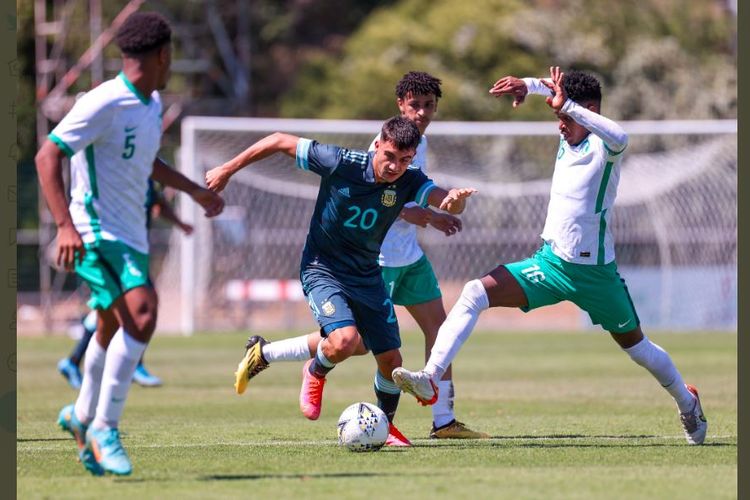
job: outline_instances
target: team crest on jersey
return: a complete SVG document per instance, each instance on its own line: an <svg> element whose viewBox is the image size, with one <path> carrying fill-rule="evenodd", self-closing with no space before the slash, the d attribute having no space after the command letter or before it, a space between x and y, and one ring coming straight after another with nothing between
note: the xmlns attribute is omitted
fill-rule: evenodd
<svg viewBox="0 0 750 500"><path fill-rule="evenodd" d="M387 207L391 207L395 205L396 201L396 191L392 190L385 190L382 195L381 200L382 204Z"/></svg>
<svg viewBox="0 0 750 500"><path fill-rule="evenodd" d="M327 316L332 316L335 312L336 310L334 304L329 300L322 304L322 312Z"/></svg>

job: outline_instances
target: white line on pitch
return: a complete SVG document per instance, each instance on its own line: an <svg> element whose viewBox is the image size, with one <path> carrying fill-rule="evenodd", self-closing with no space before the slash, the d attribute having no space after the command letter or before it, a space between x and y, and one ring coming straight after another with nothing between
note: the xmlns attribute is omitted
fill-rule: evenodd
<svg viewBox="0 0 750 500"><path fill-rule="evenodd" d="M334 440L319 440L297 441L293 440L273 441L248 441L204 443L139 444L135 443L128 443L126 438L127 449L142 448L146 449L155 448L200 448L226 446L241 447L269 447L292 446L333 446L338 443ZM679 440L686 439L681 435L674 435L670 436L636 436L632 437L602 436L560 436L552 437L548 436L496 437L478 440L464 440L464 441L481 443L504 442L533 441L549 441L580 440L585 439L595 441L600 440L615 441L646 440ZM59 446L52 446L48 445L36 446L31 442L18 443L18 451L50 451L59 449ZM442 440L417 438L410 440L415 444L440 447ZM730 439L738 437L734 435L715 435L707 436L707 440L714 439Z"/></svg>

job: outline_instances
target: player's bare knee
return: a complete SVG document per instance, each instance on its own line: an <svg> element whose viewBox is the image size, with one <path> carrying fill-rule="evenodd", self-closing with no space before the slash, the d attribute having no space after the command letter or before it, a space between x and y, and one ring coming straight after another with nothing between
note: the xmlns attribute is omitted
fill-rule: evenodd
<svg viewBox="0 0 750 500"><path fill-rule="evenodd" d="M354 355L360 343L360 337L356 330L350 330L339 330L335 332L335 334L329 336L327 340L333 350L337 356L344 356L348 357Z"/></svg>
<svg viewBox="0 0 750 500"><path fill-rule="evenodd" d="M394 349L380 354L376 356L379 370L384 377L389 380L392 380L391 374L394 369L402 366L402 357L398 349Z"/></svg>

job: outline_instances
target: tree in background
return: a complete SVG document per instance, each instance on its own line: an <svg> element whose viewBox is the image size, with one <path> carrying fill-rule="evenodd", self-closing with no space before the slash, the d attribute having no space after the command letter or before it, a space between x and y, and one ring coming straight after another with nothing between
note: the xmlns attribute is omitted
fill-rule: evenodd
<svg viewBox="0 0 750 500"><path fill-rule="evenodd" d="M604 104L615 119L736 118L736 20L724 1L648 0L636 3L589 0L539 0L523 2L511 0L477 0L458 2L447 0L402 0L393 6L376 10L346 42L341 54L318 54L299 70L294 88L284 96L279 110L283 116L342 118L381 118L390 112L392 82L411 69L423 69L443 78L446 98L440 101L441 119L479 120L546 119L548 115L543 103L529 103L511 112L510 106L491 104L486 90L502 74L525 76L543 75L550 64L592 71L601 76L609 97Z"/></svg>

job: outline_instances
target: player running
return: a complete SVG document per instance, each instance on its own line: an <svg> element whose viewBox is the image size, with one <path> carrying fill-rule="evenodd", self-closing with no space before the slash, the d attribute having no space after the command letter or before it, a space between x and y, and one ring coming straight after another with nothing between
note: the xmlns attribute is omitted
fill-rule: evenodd
<svg viewBox="0 0 750 500"><path fill-rule="evenodd" d="M68 405L60 411L58 424L75 438L83 466L96 476L108 472L119 475L131 474L132 465L120 441L119 423L135 369L156 327L158 297L148 278L149 251L145 206L149 178L187 193L204 208L207 216L219 215L224 205L222 198L194 183L155 157L160 147L162 106L158 91L166 86L171 60L171 30L166 20L156 12L144 12L130 15L117 32L116 41L122 53L123 69L117 77L103 83L80 98L42 145L35 159L43 194L57 225L58 264L76 271L92 290L90 305L99 311L96 339L89 343L85 356L82 386L75 405ZM62 177L62 155L68 155L71 165L71 200L68 208Z"/></svg>
<svg viewBox="0 0 750 500"><path fill-rule="evenodd" d="M232 175L247 165L279 152L295 158L298 168L312 171L322 177L317 199L301 261L300 279L311 309L321 328L320 333L325 339L317 344L316 355L304 365L300 404L301 412L312 421L319 417L326 375L339 363L353 355L372 351L378 366L375 379L375 390L379 406L389 418L389 444L407 446L409 442L392 423L401 393L391 378L392 370L401 365L399 331L392 300L386 291L378 261L381 244L388 230L409 201L422 206L433 205L454 214L463 212L466 198L476 191L470 188L446 190L436 186L419 168L409 168L421 138L420 131L412 121L402 117L394 117L384 123L373 153L349 150L282 133L275 133L259 141L228 162L207 172L206 181L209 188L217 192L223 190Z"/></svg>
<svg viewBox="0 0 750 500"><path fill-rule="evenodd" d="M81 379L80 364L90 341L96 331L98 312L93 308L81 321L78 327L82 329L81 337L69 355L58 362L57 369L73 389L78 390L81 386ZM152 217L162 218L189 235L193 232L193 227L183 222L175 212L170 203L166 200L162 191L156 187L152 180L149 180L149 185L146 203L146 209L147 227L150 228ZM162 383L161 379L149 371L145 365L143 357L139 361L133 376L133 382L145 387L159 387Z"/></svg>
<svg viewBox="0 0 750 500"><path fill-rule="evenodd" d="M508 76L497 81L490 91L493 96L514 95L514 107L522 103L528 93L547 95L546 101L558 117L561 136L553 177L546 222L542 233L543 245L530 259L499 266L482 278L468 282L440 330L430 358L422 371L413 372L397 367L392 373L396 384L424 404L434 402L437 389L433 380L440 378L472 331L481 312L489 307L518 307L526 311L569 299L589 314L593 323L601 325L636 363L646 368L676 401L688 444L703 444L708 427L696 388L686 384L667 353L643 334L638 317L624 281L617 272L610 224L611 210L615 200L623 153L628 143L627 134L618 124L600 115L601 96L600 83L592 76L576 70L565 76L558 67L551 67L549 81Z"/></svg>
<svg viewBox="0 0 750 500"><path fill-rule="evenodd" d="M450 236L461 230L461 220L451 215L438 212L409 202L386 234L378 258L386 288L394 304L406 307L425 335L425 360L427 360L440 326L446 318L441 291L431 264L418 242L416 226L426 227L428 224ZM442 97L441 81L428 73L412 71L404 75L396 85L396 103L402 116L414 122L420 131L421 138L411 165L426 173L428 141L425 132L438 108L438 100ZM273 362L303 360L313 357L322 338L318 330L307 335L271 342L258 335L250 337L246 345L246 353L237 370L235 387L238 393L243 393L249 380ZM438 401L432 406L433 424L429 434L431 438L446 439L487 438L487 434L472 430L454 417L454 389L450 365L439 382ZM374 151L376 141L381 140L379 135L374 138L369 150Z"/></svg>

